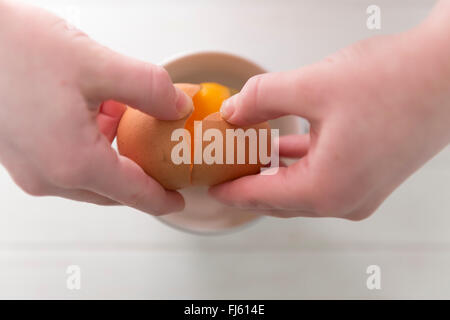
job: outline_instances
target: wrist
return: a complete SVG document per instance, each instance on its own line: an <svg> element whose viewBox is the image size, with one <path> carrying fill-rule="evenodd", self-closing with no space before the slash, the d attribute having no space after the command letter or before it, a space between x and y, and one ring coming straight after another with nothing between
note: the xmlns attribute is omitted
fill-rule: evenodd
<svg viewBox="0 0 450 320"><path fill-rule="evenodd" d="M427 110L424 113L428 119L434 119L432 122L434 127L439 128L436 132L438 135L434 137L445 145L450 143L450 128L448 124L450 120L450 82L450 39L448 35L450 34L450 1L444 0L438 2L428 17L418 26L404 33L401 39L404 56L408 62L407 68L409 76L417 86L413 85L416 91L426 93L426 97L420 105Z"/></svg>
<svg viewBox="0 0 450 320"><path fill-rule="evenodd" d="M422 24L410 31L419 40L416 49L424 51L424 55L432 60L433 64L442 76L444 81L447 80L450 84L450 5L450 1L446 0L440 0L435 6L432 11Z"/></svg>
<svg viewBox="0 0 450 320"><path fill-rule="evenodd" d="M442 68L442 74L443 88L447 93L450 86L450 36L450 1L446 0L440 0L435 6L432 12L424 22L422 27L423 27L425 31L433 41L431 48L433 51L438 63ZM446 119L447 123L450 123L450 94L447 95L448 100L443 100L441 103L442 116ZM450 128L448 125L443 127L444 130L447 129L447 144L450 144Z"/></svg>
<svg viewBox="0 0 450 320"><path fill-rule="evenodd" d="M6 0L0 0L0 8L2 9L6 8L7 4L8 6L8 1ZM4 11L0 11L1 12L2 12Z"/></svg>
<svg viewBox="0 0 450 320"><path fill-rule="evenodd" d="M7 19L4 18L8 15L10 7L11 6L9 1L5 0L0 0L0 24Z"/></svg>

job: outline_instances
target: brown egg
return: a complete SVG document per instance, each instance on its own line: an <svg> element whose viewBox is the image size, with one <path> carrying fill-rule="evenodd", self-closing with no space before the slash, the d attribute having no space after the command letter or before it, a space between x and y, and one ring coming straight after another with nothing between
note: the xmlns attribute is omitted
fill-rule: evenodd
<svg viewBox="0 0 450 320"><path fill-rule="evenodd" d="M129 107L123 116L118 127L117 138L119 153L135 161L145 172L156 180L167 189L172 190L184 188L193 185L213 185L238 178L246 175L258 173L262 166L258 152L260 147L259 142L260 129L266 129L268 134L266 141L267 154L270 156L270 128L267 122L247 127L240 127L244 130L252 128L256 130L257 144L257 150L252 148L253 155L257 155L250 164L250 141L245 139L245 164L238 164L237 139L227 139L227 129L235 130L241 128L232 125L222 119L219 111L222 101L231 95L230 89L215 83L198 84L175 84L194 100L194 111L189 115L181 120L169 121L160 120ZM174 164L172 157L173 151L181 141L189 142L190 159L189 163ZM223 144L215 144L216 148L212 148L214 143L219 143L215 137L206 142L202 134L195 137L193 125L194 121L201 121L203 135L208 129L217 129L214 133L222 135ZM179 141L171 141L172 133L177 129L186 129ZM227 146L232 149L234 141L234 157L228 156L233 164L227 164ZM208 150L216 161L210 165L203 156ZM201 158L201 164L194 163L194 153L196 149L202 151L197 153L197 159ZM181 155L188 149L184 149ZM222 157L218 152L222 151Z"/></svg>

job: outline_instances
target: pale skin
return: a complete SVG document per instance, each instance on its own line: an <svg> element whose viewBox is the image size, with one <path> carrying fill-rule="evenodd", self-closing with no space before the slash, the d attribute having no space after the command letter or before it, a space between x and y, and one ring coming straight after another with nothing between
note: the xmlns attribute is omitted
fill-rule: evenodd
<svg viewBox="0 0 450 320"><path fill-rule="evenodd" d="M292 165L281 169L274 176L261 175L249 176L211 188L210 193L218 200L232 206L261 209L269 215L284 217L335 217L353 220L361 220L371 215L394 189L450 142L450 26L450 1L441 1L426 21L419 26L405 33L368 39L346 48L316 64L288 72L263 74L250 79L240 93L224 103L221 111L224 118L235 125L246 125L276 118L283 115L299 115L311 121L310 134L284 137L280 142L280 155L301 158Z"/></svg>
<svg viewBox="0 0 450 320"><path fill-rule="evenodd" d="M184 199L179 193L165 190L132 161L117 154L110 144L114 138L118 123L125 109L124 105L109 100L113 99L128 104L158 118L169 120L182 118L192 110L192 101L174 87L167 72L161 67L126 57L101 46L79 31L70 27L61 19L41 9L0 0L0 126L0 162L7 169L14 180L25 192L37 196L56 196L103 205L124 204L155 215L182 210L184 206Z"/></svg>
<svg viewBox="0 0 450 320"><path fill-rule="evenodd" d="M211 195L230 206L258 208L265 214L283 217L336 217L358 220L368 217L397 186L450 142L450 3L444 0L423 24L405 33L366 40L349 47L316 64L288 72L264 74L250 79L241 92L223 105L222 114L229 122L240 125L255 123L291 114L307 118L311 124L311 134L285 137L280 142L280 155L301 159L272 176L248 176L210 189ZM118 54L96 43L77 30L68 28L64 21L40 9L0 0L0 162L24 191L37 196L51 195L104 205L123 204L151 214L162 214L182 210L185 202L179 193L165 190L130 160L118 154L110 147L125 106L109 100L122 101L160 119L179 119L191 111L192 105L183 93L174 88L167 73L162 68Z"/></svg>

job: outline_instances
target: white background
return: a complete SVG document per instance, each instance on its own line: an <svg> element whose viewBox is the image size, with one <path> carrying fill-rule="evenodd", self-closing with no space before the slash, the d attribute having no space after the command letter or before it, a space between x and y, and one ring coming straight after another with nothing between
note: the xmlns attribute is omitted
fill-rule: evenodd
<svg viewBox="0 0 450 320"><path fill-rule="evenodd" d="M151 217L128 208L105 208L53 198L35 198L25 195L10 179L6 171L0 166L0 298L450 298L450 147L448 147L395 191L371 218L358 223L329 219L302 219L280 220L267 218L240 232L214 237L201 237L182 233L163 225ZM432 6L434 1L345 0L339 1L277 1L273 0L185 1L164 0L152 1L45 1L30 1L65 15L78 11L80 27L93 38L118 51L148 61L159 62L170 56L187 50L216 49L243 55L274 71L298 67L315 61L357 40L374 35L405 30L423 19ZM371 31L366 28L366 9L369 4L378 4L382 11L382 31ZM70 292L66 287L66 267L72 263L82 268L82 289ZM369 291L366 287L366 266L378 264L382 271L382 290Z"/></svg>

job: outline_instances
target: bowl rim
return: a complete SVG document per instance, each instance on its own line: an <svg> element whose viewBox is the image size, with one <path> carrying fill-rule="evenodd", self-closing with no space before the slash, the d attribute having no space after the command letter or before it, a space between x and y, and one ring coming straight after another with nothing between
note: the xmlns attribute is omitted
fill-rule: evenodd
<svg viewBox="0 0 450 320"><path fill-rule="evenodd" d="M250 59L244 56L237 54L225 51L217 50L188 50L182 52L176 53L162 60L159 64L164 67L172 63L188 58L197 56L210 55L222 56L225 58L230 58L240 60L261 70L261 73L268 73L267 69L262 66L261 64L257 63Z"/></svg>
<svg viewBox="0 0 450 320"><path fill-rule="evenodd" d="M263 73L268 73L267 69L263 67L259 64L244 56L229 52L218 50L188 50L174 54L162 60L159 64L164 67L170 64L192 57L210 55L221 56L228 59L234 59L239 60L258 69ZM160 222L170 228L193 235L202 236L217 236L226 235L237 232L252 226L262 219L264 215L260 215L251 220L239 225L223 229L209 230L199 230L191 229L175 224L164 219L164 216L160 216L154 217ZM230 207L231 211L234 207Z"/></svg>
<svg viewBox="0 0 450 320"><path fill-rule="evenodd" d="M258 223L265 216L261 215L255 217L255 218L244 223L243 224L234 226L227 228L211 230L200 230L190 229L173 223L166 220L164 220L164 216L155 216L156 220L160 222L170 228L185 233L197 236L211 237L218 236L225 236L234 233L239 232L252 226Z"/></svg>

